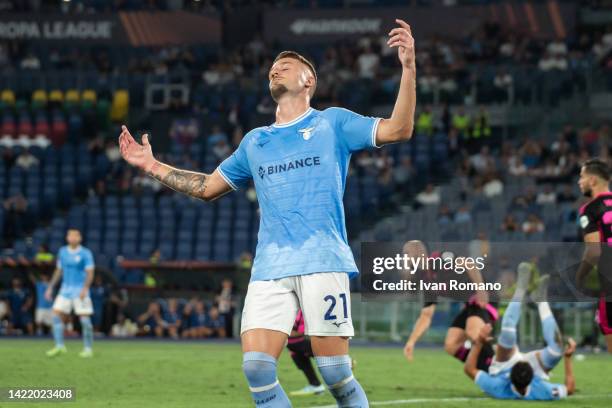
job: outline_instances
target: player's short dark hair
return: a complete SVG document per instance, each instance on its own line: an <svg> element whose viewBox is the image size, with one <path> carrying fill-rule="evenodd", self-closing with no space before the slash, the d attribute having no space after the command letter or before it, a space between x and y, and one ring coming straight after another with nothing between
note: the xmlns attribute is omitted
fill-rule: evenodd
<svg viewBox="0 0 612 408"><path fill-rule="evenodd" d="M274 60L272 65L282 58L289 58L297 60L306 65L309 69L313 75L315 79L315 85L310 95L314 94L314 90L316 89L316 84L318 79L316 71L313 63L307 58L295 51L290 50L286 50L279 53Z"/></svg>
<svg viewBox="0 0 612 408"><path fill-rule="evenodd" d="M522 361L515 364L512 368L510 376L511 381L514 386L518 389L522 390L526 388L531 382L534 374L533 369L529 363L524 361Z"/></svg>
<svg viewBox="0 0 612 408"><path fill-rule="evenodd" d="M587 161L583 163L582 167L584 168L586 173L596 176L606 181L610 181L610 167L604 160L597 158L587 160Z"/></svg>

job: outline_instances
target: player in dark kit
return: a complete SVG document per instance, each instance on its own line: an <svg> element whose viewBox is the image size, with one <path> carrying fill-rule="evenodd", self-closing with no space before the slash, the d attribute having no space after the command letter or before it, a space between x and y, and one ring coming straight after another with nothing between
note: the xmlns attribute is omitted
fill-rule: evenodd
<svg viewBox="0 0 612 408"><path fill-rule="evenodd" d="M579 288L584 288L585 278L596 265L599 277L600 295L597 317L600 328L606 339L608 352L612 353L612 194L609 188L611 173L609 165L600 159L593 159L584 163L581 169L579 184L582 193L592 199L580 209L580 216L579 220L585 244L585 251L577 275L577 283Z"/></svg>
<svg viewBox="0 0 612 408"><path fill-rule="evenodd" d="M291 357L297 368L303 372L309 384L300 390L289 392L293 396L302 396L320 394L324 392L325 388L321 383L315 371L311 361L314 356L311 343L309 338L305 336L305 321L301 310L299 310L287 343L287 347L290 352Z"/></svg>
<svg viewBox="0 0 612 408"><path fill-rule="evenodd" d="M479 292L470 297L470 299L455 318L448 330L445 340L445 352L465 363L470 350L466 345L467 339L472 343L477 339L482 327L488 323L493 324L498 318L497 310L489 303L487 294ZM418 340L429 329L435 310L438 297L446 297L444 293L430 291L425 294L425 302L415 324L411 334L404 348L404 354L408 361L412 361L415 346ZM431 258L440 258L442 253L432 252L429 256L425 245L420 241L408 241L404 247L404 252L412 257L427 256ZM478 360L478 369L487 371L495 354L491 345L486 345L480 352ZM476 269L466 271L470 281L482 284L483 280L481 273ZM428 270L421 278L435 283L440 278L435 270ZM459 278L464 275L452 275Z"/></svg>

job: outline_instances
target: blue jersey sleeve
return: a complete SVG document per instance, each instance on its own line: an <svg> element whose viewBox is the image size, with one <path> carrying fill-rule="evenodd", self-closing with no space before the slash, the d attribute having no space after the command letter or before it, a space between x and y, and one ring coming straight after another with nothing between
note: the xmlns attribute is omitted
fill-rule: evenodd
<svg viewBox="0 0 612 408"><path fill-rule="evenodd" d="M347 148L350 153L369 148L376 147L376 133L380 118L368 117L364 116L343 108L329 108L327 111L335 116L335 121L336 133L341 141Z"/></svg>
<svg viewBox="0 0 612 408"><path fill-rule="evenodd" d="M557 384L541 381L539 386L543 387L542 393L546 398L543 399L548 400L557 400L565 398L568 396L567 389L565 385L561 384Z"/></svg>
<svg viewBox="0 0 612 408"><path fill-rule="evenodd" d="M235 151L219 165L217 169L226 182L235 190L241 187L245 187L252 178L247 156L245 142L248 136L248 135L243 138L243 140Z"/></svg>
<svg viewBox="0 0 612 408"><path fill-rule="evenodd" d="M491 397L503 399L508 397L504 392L505 386L507 381L500 376L493 376L481 370L479 370L475 378L475 382L479 387L480 389Z"/></svg>
<svg viewBox="0 0 612 408"><path fill-rule="evenodd" d="M85 269L94 268L95 266L93 255L91 251L92 250L87 249L84 253L83 255L84 257L84 267Z"/></svg>

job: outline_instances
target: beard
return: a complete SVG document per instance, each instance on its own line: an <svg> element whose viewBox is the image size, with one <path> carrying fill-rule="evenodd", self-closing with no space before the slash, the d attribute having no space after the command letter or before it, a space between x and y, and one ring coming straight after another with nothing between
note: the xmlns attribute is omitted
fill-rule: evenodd
<svg viewBox="0 0 612 408"><path fill-rule="evenodd" d="M585 197L587 197L591 198L593 195L592 189L588 188L585 188L582 192Z"/></svg>
<svg viewBox="0 0 612 408"><path fill-rule="evenodd" d="M270 87L270 92L273 100L278 103L278 102L282 95L283 95L288 92L288 90L286 86L282 84L278 84Z"/></svg>

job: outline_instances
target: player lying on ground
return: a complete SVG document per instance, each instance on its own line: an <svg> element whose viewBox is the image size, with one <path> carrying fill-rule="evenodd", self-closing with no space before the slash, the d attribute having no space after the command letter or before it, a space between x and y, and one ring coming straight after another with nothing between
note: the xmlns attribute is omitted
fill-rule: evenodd
<svg viewBox="0 0 612 408"><path fill-rule="evenodd" d="M213 200L253 180L261 212L261 218L256 253L242 315L241 336L243 352L243 369L256 405L260 407L288 407L290 403L277 378L277 360L285 345L299 307L306 321L305 333L310 336L320 373L340 407L367 407L368 403L364 391L352 374L348 340L355 334L351 320L349 278L357 275L358 271L347 240L342 199L350 157L356 151L410 139L412 134L416 99L415 80L416 76L414 42L408 24L397 19L398 26L389 33L389 47L397 47L402 69L399 92L391 117L387 119L365 117L344 109L332 108L321 111L310 108L310 102L316 87L316 72L311 62L295 52L284 52L278 55L269 72L269 86L272 97L277 103L275 124L252 130L244 137L236 151L210 175L173 168L154 159L147 135L138 144L124 126L119 139L121 153L125 160L177 191L208 201Z"/></svg>
<svg viewBox="0 0 612 408"><path fill-rule="evenodd" d="M291 357L297 368L303 372L309 384L301 389L296 391L290 392L290 395L295 396L313 395L322 393L326 390L319 380L319 379L311 362L311 358L314 358L314 355L309 337L305 336L304 332L305 324L303 315L300 309L297 316L290 335L288 339L287 347L290 353Z"/></svg>
<svg viewBox="0 0 612 408"><path fill-rule="evenodd" d="M572 339L568 339L568 344L563 354L560 332L547 300L548 275L543 276L539 286L531 297L537 302L542 327L542 331L546 344L545 348L524 354L518 349L516 329L520 318L522 301L528 289L531 267L526 263L520 263L519 268L516 290L503 316L501 333L497 345L495 358L487 373L477 368L478 355L484 345L492 340L490 336L493 327L489 325L484 326L470 352L464 367L465 373L489 396L499 399L554 400L562 399L574 393L575 387L571 357L577 345ZM550 383L548 374L561 360L565 356L565 384Z"/></svg>
<svg viewBox="0 0 612 408"><path fill-rule="evenodd" d="M462 362L466 360L470 349L465 346L466 340L475 341L479 334L481 329L485 324L495 322L498 317L495 307L487 302L488 297L486 292L475 294L470 301L465 303L462 309L454 319L446 334L444 346L447 353ZM416 321L404 348L404 354L408 361L412 361L415 347L419 339L426 333L430 326L435 312L438 297L443 297L444 293L433 292L425 294L426 300ZM441 253L429 253L423 242L416 240L406 242L403 249L404 253L412 257L429 256L433 258L440 257ZM490 344L485 344L478 358L478 368L487 372L495 351ZM443 278L439 275L449 271L428 270L430 271L418 271L413 275L434 283L438 278ZM471 282L479 283L484 282L482 275L478 269L470 269L467 274ZM457 274L457 278L461 279L462 274Z"/></svg>
<svg viewBox="0 0 612 408"><path fill-rule="evenodd" d="M82 237L80 231L76 229L69 229L66 238L68 245L61 248L58 253L56 268L45 294L46 300L51 301L54 287L61 278L62 282L59 292L53 304L52 328L55 347L47 352L48 356L53 357L67 352L64 342L64 325L73 310L80 320L84 344L84 349L79 355L85 358L93 356L92 348L93 338L93 327L91 319L93 312L93 305L90 297L89 290L94 274L94 261L92 253L89 249L81 246Z"/></svg>
<svg viewBox="0 0 612 408"><path fill-rule="evenodd" d="M586 278L596 265L599 279L599 295L599 305L597 313L597 321L606 340L608 352L612 354L612 194L609 188L611 173L609 165L602 160L593 159L584 163L580 171L579 185L581 192L592 199L580 209L580 216L579 220L585 244L585 250L581 264L577 273L577 286L584 291Z"/></svg>

